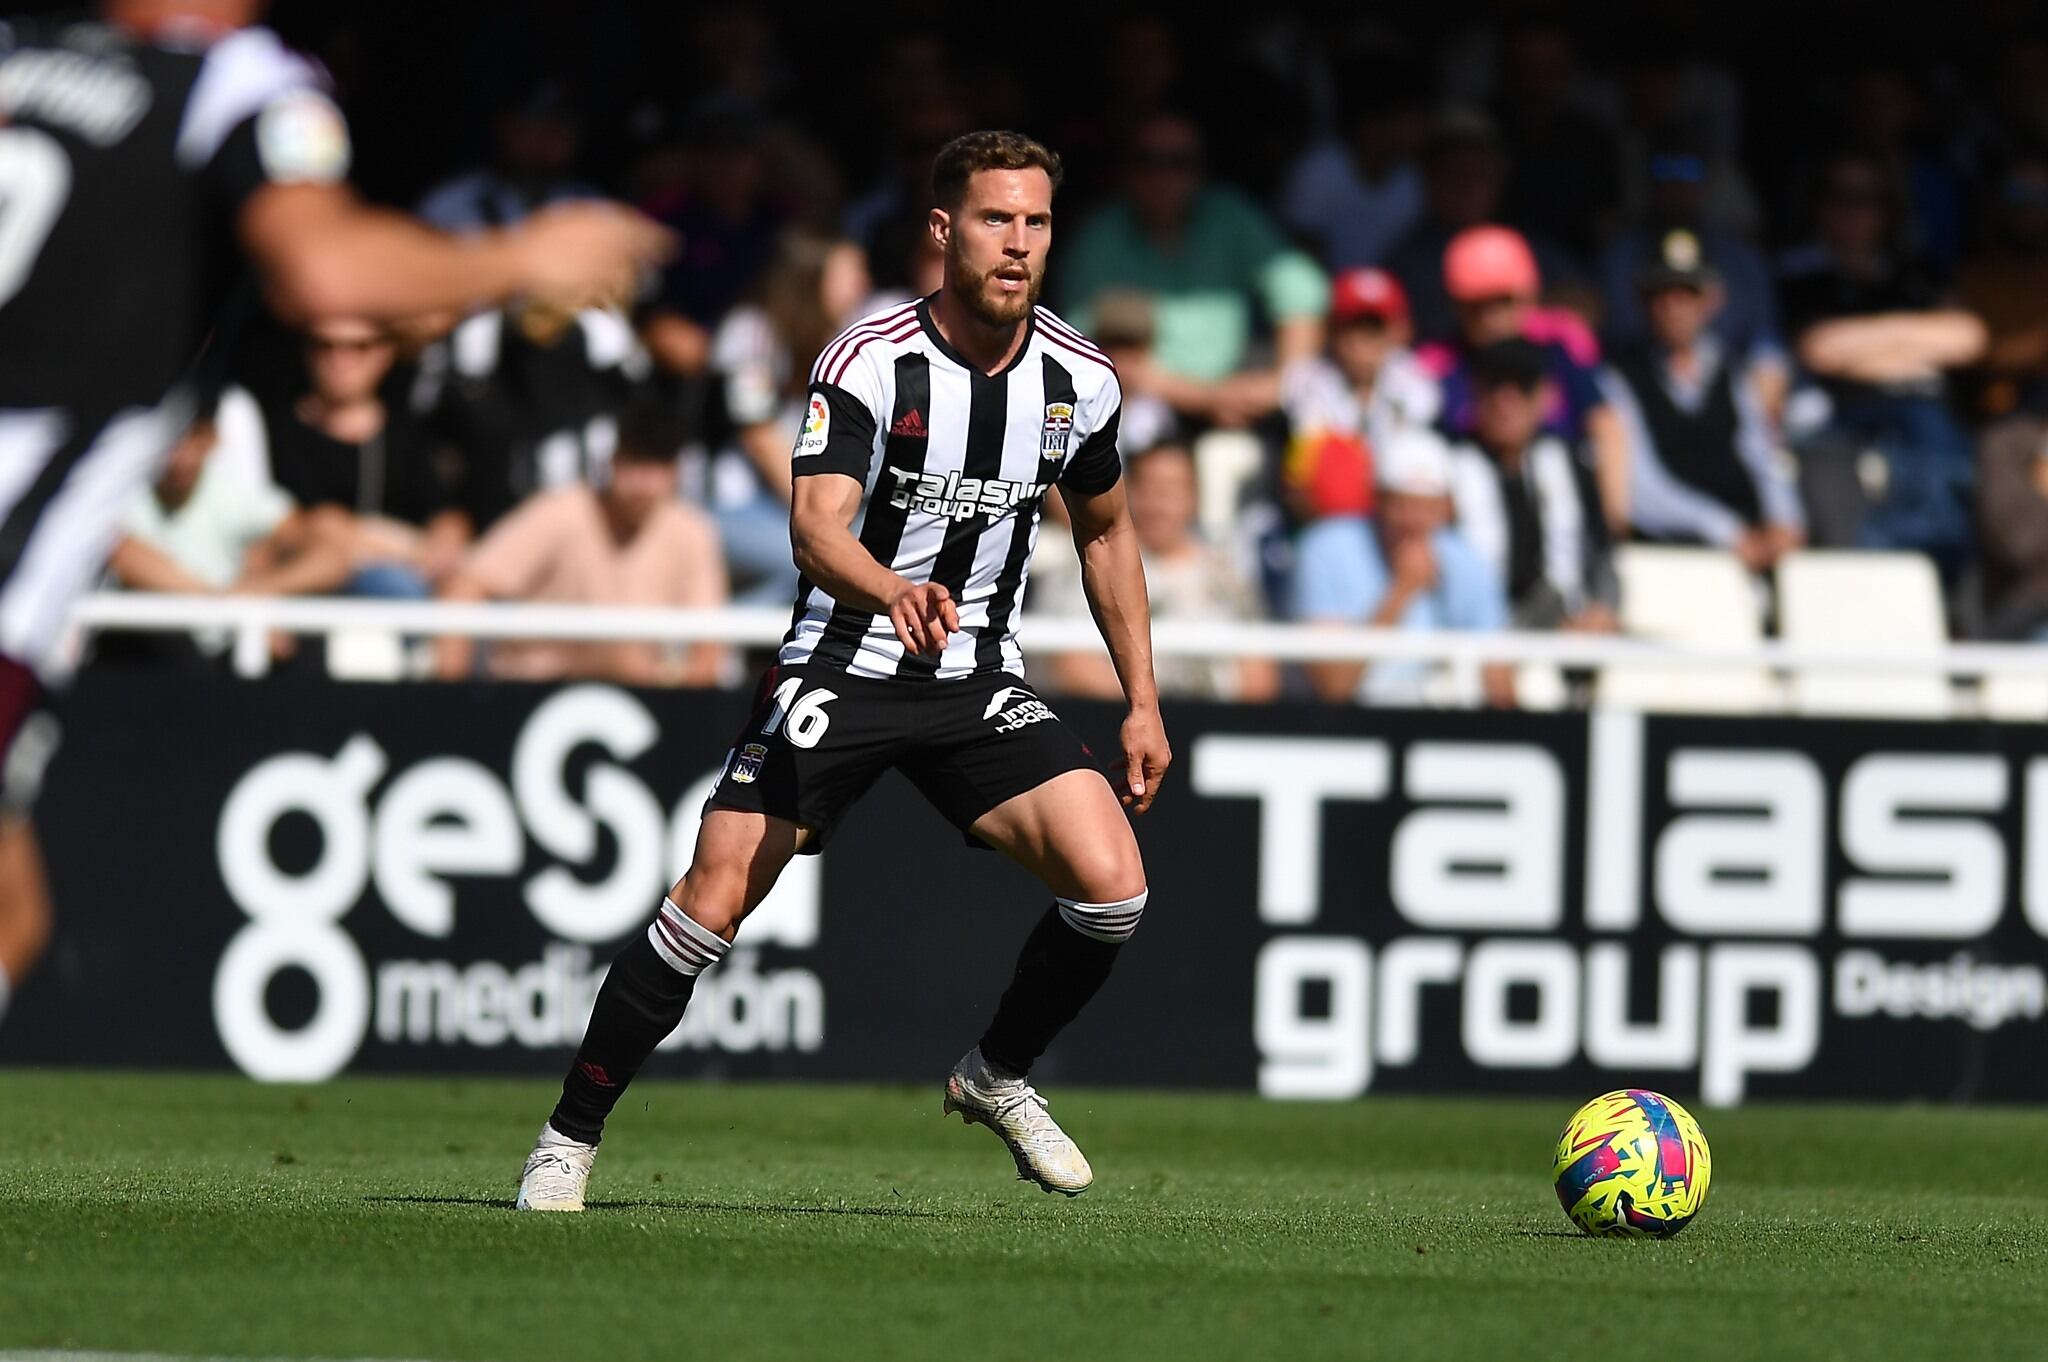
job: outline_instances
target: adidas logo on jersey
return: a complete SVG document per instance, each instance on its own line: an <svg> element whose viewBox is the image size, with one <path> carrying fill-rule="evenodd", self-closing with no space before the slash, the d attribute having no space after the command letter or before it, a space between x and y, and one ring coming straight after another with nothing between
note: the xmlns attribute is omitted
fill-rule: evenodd
<svg viewBox="0 0 2048 1362"><path fill-rule="evenodd" d="M889 430L890 435L898 437L918 439L927 438L928 432L922 415L916 409L912 409L896 420Z"/></svg>
<svg viewBox="0 0 2048 1362"><path fill-rule="evenodd" d="M898 509L918 511L959 522L980 513L993 521L1041 497L1051 484L964 477L956 470L945 475L921 474L891 466L887 470L896 482L888 497L889 505Z"/></svg>

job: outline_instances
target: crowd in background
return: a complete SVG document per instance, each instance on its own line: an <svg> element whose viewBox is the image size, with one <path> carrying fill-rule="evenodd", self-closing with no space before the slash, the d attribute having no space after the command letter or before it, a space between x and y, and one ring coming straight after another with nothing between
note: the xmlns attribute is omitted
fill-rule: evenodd
<svg viewBox="0 0 2048 1362"><path fill-rule="evenodd" d="M403 189L427 219L451 227L507 222L565 196L620 192L676 228L681 252L633 310L564 316L517 308L387 332L342 321L293 337L260 320L245 327L217 397L133 515L111 574L133 589L698 606L789 602L788 471L810 357L864 312L935 290L943 268L925 228L930 158L949 137L979 126L1018 126L1068 158L1046 300L1110 351L1120 371L1129 495L1159 617L1374 624L1415 629L1617 629L1614 547L1625 540L1718 546L1761 577L1800 546L1912 550L1938 565L1958 636L2048 637L2048 32L2021 6L1977 6L1972 48L1916 45L1855 6L1818 6L1806 22L1839 27L1785 85L1786 53L1755 56L1712 6L1662 2L1611 25L1573 9L1510 4L1377 18L1281 12L1194 36L1172 14L1094 13L1085 40L1012 43L1005 64L914 5L849 55L775 6L708 4L638 62L626 55L647 19L589 23L610 46L556 66L504 54L461 107L477 111L472 160ZM745 670L725 649L442 643L430 656L437 674L729 685ZM1252 700L1289 692L1387 702L1423 698L1421 672L1392 663L1288 669L1242 661L1161 664L1170 692ZM297 36L329 62L362 136L358 169L374 190L402 178L378 166L382 32L313 6ZM1082 613L1073 554L1043 535L1029 609ZM1116 681L1099 658L1041 658L1048 687L1109 694ZM1479 699L1512 704L1513 676L1487 672ZM218 639L176 644L202 659Z"/></svg>

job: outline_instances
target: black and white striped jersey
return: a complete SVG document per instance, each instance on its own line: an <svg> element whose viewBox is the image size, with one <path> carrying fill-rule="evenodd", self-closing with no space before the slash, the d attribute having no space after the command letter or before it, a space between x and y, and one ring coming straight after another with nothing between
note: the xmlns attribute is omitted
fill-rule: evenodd
<svg viewBox="0 0 2048 1362"><path fill-rule="evenodd" d="M792 458L795 476L837 472L862 480L867 490L854 531L873 558L913 582L946 585L957 606L962 626L941 657L907 655L887 616L841 604L815 584L800 580L793 623L780 651L780 662L831 666L871 678L944 681L992 671L1024 672L1014 629L1046 493L1055 483L1084 496L1105 492L1122 476L1116 441L1122 396L1114 368L1102 351L1043 306L1027 318L1027 340L1007 368L991 376L965 360L938 332L928 298L865 318L824 348L813 367L806 414Z"/></svg>
<svg viewBox="0 0 2048 1362"><path fill-rule="evenodd" d="M234 280L236 213L247 198L268 183L337 180L347 173L348 133L318 70L264 29L243 29L207 46L149 42L102 23L0 23L0 653L33 667L43 664L76 599L103 565L122 512L173 441L190 408L181 391Z"/></svg>

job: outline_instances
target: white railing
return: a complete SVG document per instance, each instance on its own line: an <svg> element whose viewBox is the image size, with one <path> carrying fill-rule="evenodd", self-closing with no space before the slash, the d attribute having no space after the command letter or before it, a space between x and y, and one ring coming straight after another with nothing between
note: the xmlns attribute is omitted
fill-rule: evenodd
<svg viewBox="0 0 2048 1362"><path fill-rule="evenodd" d="M1545 664L1562 667L1655 666L1937 675L1961 678L2008 676L2048 677L2048 645L1965 643L1921 650L1822 648L1772 640L1732 647L1569 633L1419 633L1385 629L1162 620L1153 625L1154 652L1169 657L1263 657L1285 662L1410 659L1468 665L1478 663ZM789 627L789 612L781 609L681 609L523 604L455 604L322 598L226 597L102 593L84 600L74 620L85 629L154 632L217 631L232 635L235 666L243 675L261 675L269 666L271 632L318 635L367 630L403 635L579 641L707 641L756 646L777 642ZM1023 645L1040 652L1101 649L1100 639L1089 619L1025 615L1019 625Z"/></svg>

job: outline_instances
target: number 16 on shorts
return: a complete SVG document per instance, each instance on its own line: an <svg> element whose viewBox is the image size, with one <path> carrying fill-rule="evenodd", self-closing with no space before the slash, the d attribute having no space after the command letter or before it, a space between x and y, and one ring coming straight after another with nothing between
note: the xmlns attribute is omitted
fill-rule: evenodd
<svg viewBox="0 0 2048 1362"><path fill-rule="evenodd" d="M816 688L802 694L805 677L791 677L774 690L772 707L760 730L762 737L773 737L779 730L793 746L804 749L814 748L823 739L832 719L824 707L839 697L833 690ZM747 752L751 752L758 744L748 744ZM756 758L754 769L758 770L760 758Z"/></svg>

